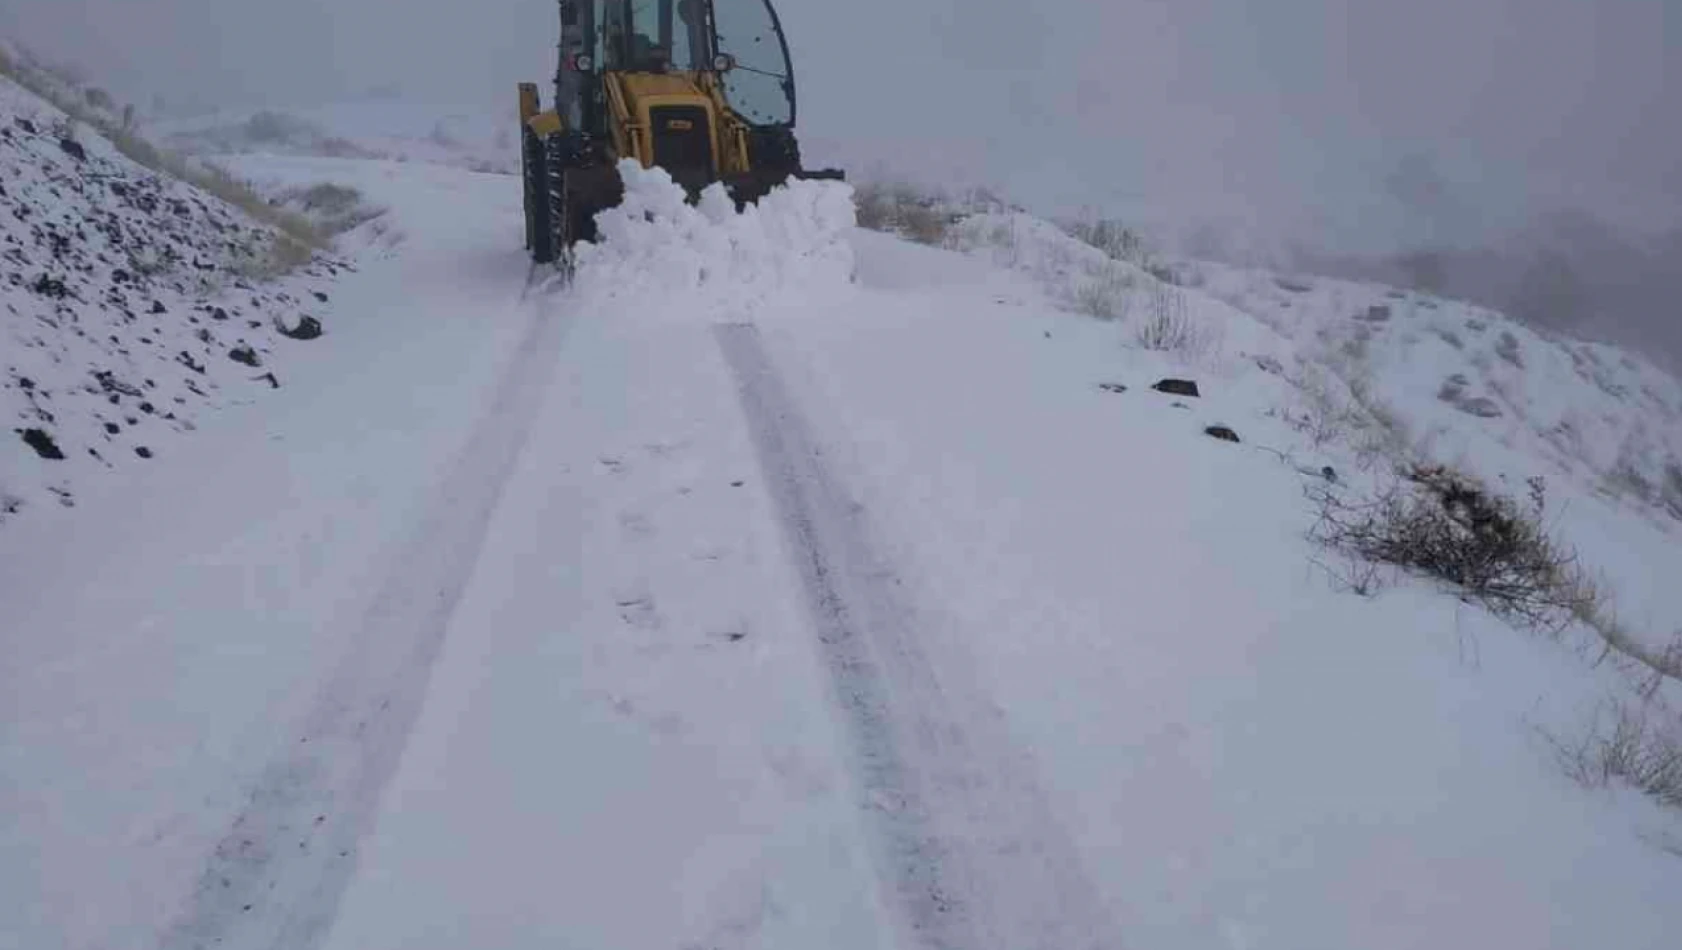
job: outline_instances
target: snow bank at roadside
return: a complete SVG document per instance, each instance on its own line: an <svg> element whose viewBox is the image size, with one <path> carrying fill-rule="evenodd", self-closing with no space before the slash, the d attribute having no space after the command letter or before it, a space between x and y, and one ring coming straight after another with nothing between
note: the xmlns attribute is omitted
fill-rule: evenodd
<svg viewBox="0 0 1682 950"><path fill-rule="evenodd" d="M696 205L686 203L684 191L661 169L644 169L629 160L619 166L626 187L623 203L598 215L599 242L579 247L576 284L584 299L593 302L648 303L643 312L656 316L661 308L680 310L683 317L748 316L796 289L808 294L813 286L850 284L853 273L852 249L845 237L856 226L851 187L836 182L792 181L738 213L721 185L710 186Z"/></svg>

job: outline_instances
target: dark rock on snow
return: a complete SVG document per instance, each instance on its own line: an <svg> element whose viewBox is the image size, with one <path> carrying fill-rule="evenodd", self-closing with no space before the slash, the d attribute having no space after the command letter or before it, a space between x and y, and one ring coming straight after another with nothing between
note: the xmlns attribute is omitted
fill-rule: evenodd
<svg viewBox="0 0 1682 950"><path fill-rule="evenodd" d="M300 317L298 325L293 328L289 328L280 320L276 319L276 328L278 332L287 337L296 340L315 340L324 334L321 322L313 317L305 315Z"/></svg>
<svg viewBox="0 0 1682 950"><path fill-rule="evenodd" d="M36 451L41 458L55 461L64 460L65 456L50 434L40 428L30 428L20 431L23 441Z"/></svg>
<svg viewBox="0 0 1682 950"><path fill-rule="evenodd" d="M1197 383L1191 380L1173 379L1162 379L1151 387L1155 391L1168 394L1191 397L1200 397L1200 392Z"/></svg>
<svg viewBox="0 0 1682 950"><path fill-rule="evenodd" d="M1204 430L1207 435L1213 438L1234 443L1238 443L1241 441L1239 437L1231 428L1224 426L1217 425L1208 427Z"/></svg>

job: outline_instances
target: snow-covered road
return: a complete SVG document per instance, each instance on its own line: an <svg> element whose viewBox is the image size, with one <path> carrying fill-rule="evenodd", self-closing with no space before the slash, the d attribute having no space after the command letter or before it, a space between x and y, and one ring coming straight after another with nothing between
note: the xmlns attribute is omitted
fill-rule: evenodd
<svg viewBox="0 0 1682 950"><path fill-rule="evenodd" d="M823 443L813 435L751 323L720 325L718 343L736 379L767 489L773 500L837 702L852 736L854 769L874 824L882 868L910 929L905 945L935 948L1001 947L1048 948L1114 947L1119 944L1066 832L1049 812L1030 763L1012 752L999 708L979 692L960 655L931 659L922 628L927 621L907 598L894 566L871 539L870 516L827 468Z"/></svg>
<svg viewBox="0 0 1682 950"><path fill-rule="evenodd" d="M512 180L376 163L254 158L245 170L295 182L330 174L396 210L334 297L331 350L269 403L237 409L152 468L67 512L21 518L0 535L0 600L8 609L0 692L0 947L143 948L861 948L1669 946L1675 861L1632 830L1661 820L1636 799L1611 804L1564 781L1532 742L1532 725L1592 694L1596 683L1575 658L1418 586L1368 601L1339 594L1309 564L1298 471L1249 446L1291 438L1240 372L1207 373L1204 398L1179 406L1147 385L1182 366L1115 346L1113 327L1055 310L1023 280L976 260L850 231L819 187L755 216L707 221L640 187L572 291L527 293ZM1242 447L1203 435L1217 421L1243 429Z"/></svg>

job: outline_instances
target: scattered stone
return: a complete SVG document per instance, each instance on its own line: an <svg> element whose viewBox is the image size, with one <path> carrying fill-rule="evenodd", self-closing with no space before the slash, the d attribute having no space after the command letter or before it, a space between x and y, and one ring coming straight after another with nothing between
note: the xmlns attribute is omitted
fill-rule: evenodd
<svg viewBox="0 0 1682 950"><path fill-rule="evenodd" d="M36 126L31 120L21 117L17 117L13 120L18 127L28 134L33 135L39 134Z"/></svg>
<svg viewBox="0 0 1682 950"><path fill-rule="evenodd" d="M213 319L220 321L226 321L228 317L227 311L223 308L219 306L211 308L210 314Z"/></svg>
<svg viewBox="0 0 1682 950"><path fill-rule="evenodd" d="M112 272L112 280L116 283L125 283L130 281L131 277L129 273L122 269L117 269Z"/></svg>
<svg viewBox="0 0 1682 950"><path fill-rule="evenodd" d="M150 313L153 315L159 315L167 313L167 310L163 304L159 301L154 301L151 306Z"/></svg>
<svg viewBox="0 0 1682 950"><path fill-rule="evenodd" d="M204 374L206 369L204 365L197 362L189 352L183 350L178 353L177 360L180 364L199 374Z"/></svg>
<svg viewBox="0 0 1682 950"><path fill-rule="evenodd" d="M114 435L119 434L121 430L119 425L107 421L104 425L105 431L109 434Z"/></svg>
<svg viewBox="0 0 1682 950"><path fill-rule="evenodd" d="M325 303L329 302L329 298L328 295L320 291L313 291L313 294L318 301L318 302Z"/></svg>
<svg viewBox="0 0 1682 950"><path fill-rule="evenodd" d="M261 361L254 349L247 345L241 345L229 351L229 358L234 361L253 368L261 367Z"/></svg>
<svg viewBox="0 0 1682 950"><path fill-rule="evenodd" d="M72 158L79 162L87 162L87 154L85 148L80 143L68 138L62 138L59 143L61 150Z"/></svg>
<svg viewBox="0 0 1682 950"><path fill-rule="evenodd" d="M1205 433L1213 438L1234 443L1238 443L1241 441L1237 434L1230 428L1225 426L1216 425L1205 428Z"/></svg>
<svg viewBox="0 0 1682 950"><path fill-rule="evenodd" d="M137 455L143 459L149 459L153 458L153 453L151 449L145 446L140 446L135 449Z"/></svg>
<svg viewBox="0 0 1682 950"><path fill-rule="evenodd" d="M740 480L736 480L731 482L731 487L735 488L739 488L745 486L745 481Z"/></svg>
<svg viewBox="0 0 1682 950"><path fill-rule="evenodd" d="M1501 417L1503 413L1498 405L1488 397L1479 396L1461 400L1455 403L1455 407L1461 411L1479 418L1496 418Z"/></svg>
<svg viewBox="0 0 1682 950"><path fill-rule="evenodd" d="M103 392L115 397L122 395L139 398L142 394L141 390L118 379L109 371L96 371L93 375L100 385ZM113 403L117 402L117 398L111 398Z"/></svg>
<svg viewBox="0 0 1682 950"><path fill-rule="evenodd" d="M1390 320L1392 315L1391 308L1387 305L1370 305L1364 315L1357 317L1368 322L1386 322Z"/></svg>
<svg viewBox="0 0 1682 950"><path fill-rule="evenodd" d="M1278 287L1284 290L1295 293L1307 293L1313 290L1313 285L1309 282L1291 278L1283 277L1276 277L1275 282Z"/></svg>
<svg viewBox="0 0 1682 950"><path fill-rule="evenodd" d="M48 460L64 460L65 456L50 434L40 428L30 428L19 431L24 442L30 446L42 458Z"/></svg>
<svg viewBox="0 0 1682 950"><path fill-rule="evenodd" d="M1321 472L1322 476L1326 481L1335 483L1339 480L1335 469L1328 465L1321 468Z"/></svg>
<svg viewBox="0 0 1682 950"><path fill-rule="evenodd" d="M1256 358L1256 365L1262 370L1272 375L1278 376L1283 375L1284 368L1281 362L1275 357L1268 355L1264 355Z"/></svg>
<svg viewBox="0 0 1682 950"><path fill-rule="evenodd" d="M271 371L255 378L258 381L265 381L269 383L272 389L277 389L281 387L278 380Z"/></svg>
<svg viewBox="0 0 1682 950"><path fill-rule="evenodd" d="M275 325L277 332L291 339L298 340L311 340L316 339L323 335L322 323L314 317L306 315L301 315L297 327L288 328L280 318L276 318Z"/></svg>
<svg viewBox="0 0 1682 950"><path fill-rule="evenodd" d="M39 295L56 299L64 299L70 294L63 280L51 277L42 273L31 286L31 290Z"/></svg>
<svg viewBox="0 0 1682 950"><path fill-rule="evenodd" d="M1200 398L1199 387L1195 381L1169 378L1162 380L1150 387L1156 391L1167 394Z"/></svg>
<svg viewBox="0 0 1682 950"><path fill-rule="evenodd" d="M1114 394L1122 394L1128 391L1127 385L1111 382L1099 383L1098 388L1103 391Z"/></svg>

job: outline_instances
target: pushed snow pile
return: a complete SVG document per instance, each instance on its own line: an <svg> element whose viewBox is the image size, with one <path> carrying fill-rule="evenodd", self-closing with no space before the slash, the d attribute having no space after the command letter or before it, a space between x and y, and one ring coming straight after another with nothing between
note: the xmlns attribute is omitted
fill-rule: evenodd
<svg viewBox="0 0 1682 950"><path fill-rule="evenodd" d="M152 172L120 155L110 142L75 128L62 111L0 77L0 416L0 522L26 506L50 500L73 505L77 483L91 473L156 457L210 408L281 386L287 357L306 342L289 339L326 297L317 290L338 268L254 221L233 206L182 182ZM268 279L294 264L304 266L283 280Z"/></svg>
<svg viewBox="0 0 1682 950"><path fill-rule="evenodd" d="M629 160L619 165L626 192L622 203L597 215L599 243L579 247L577 282L588 300L632 299L656 310L667 306L675 317L746 317L788 290L849 283L853 272L852 247L845 238L856 225L850 187L836 182L794 180L738 213L723 188L716 184L704 192L697 206L686 203L684 192L663 169L646 169Z"/></svg>

